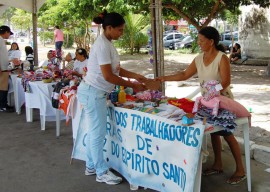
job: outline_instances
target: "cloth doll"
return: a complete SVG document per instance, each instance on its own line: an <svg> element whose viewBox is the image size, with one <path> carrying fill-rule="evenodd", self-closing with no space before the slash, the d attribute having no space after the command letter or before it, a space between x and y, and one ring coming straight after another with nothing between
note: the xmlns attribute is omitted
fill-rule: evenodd
<svg viewBox="0 0 270 192"><path fill-rule="evenodd" d="M247 110L246 108L236 101L227 97L220 95L219 89L220 91L222 88L218 81L214 80L212 80L205 83L204 86L206 88L207 92L204 96L197 97L192 112L195 113L197 112L200 105L213 109L212 111L212 115L217 116L219 108L222 108L227 110L233 113L238 117L251 117L251 115Z"/></svg>

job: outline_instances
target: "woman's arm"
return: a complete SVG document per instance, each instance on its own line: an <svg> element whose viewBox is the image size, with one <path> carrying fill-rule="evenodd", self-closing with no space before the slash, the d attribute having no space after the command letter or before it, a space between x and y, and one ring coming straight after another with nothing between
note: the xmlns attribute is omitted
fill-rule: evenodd
<svg viewBox="0 0 270 192"><path fill-rule="evenodd" d="M100 66L104 79L109 82L116 85L125 86L135 88L139 90L143 90L145 89L144 85L140 84L136 84L129 81L127 81L116 75L112 72L111 64L105 64ZM127 72L126 76L131 75L130 78L133 78L135 73L129 72L125 70ZM121 73L121 68L120 71ZM122 72L123 74L123 71Z"/></svg>
<svg viewBox="0 0 270 192"><path fill-rule="evenodd" d="M157 77L156 80L163 81L161 82L168 81L181 81L189 79L191 77L197 73L197 69L195 64L195 60L193 60L191 64L183 71L177 73L173 75Z"/></svg>
<svg viewBox="0 0 270 192"><path fill-rule="evenodd" d="M144 82L148 79L143 76L139 74L137 74L133 72L126 70L122 68L120 68L120 71L119 75L123 77L131 78L135 79L140 82Z"/></svg>
<svg viewBox="0 0 270 192"><path fill-rule="evenodd" d="M219 71L221 79L221 84L223 88L223 90L221 90L221 92L229 86L231 82L231 72L229 58L225 55L223 55L220 62Z"/></svg>

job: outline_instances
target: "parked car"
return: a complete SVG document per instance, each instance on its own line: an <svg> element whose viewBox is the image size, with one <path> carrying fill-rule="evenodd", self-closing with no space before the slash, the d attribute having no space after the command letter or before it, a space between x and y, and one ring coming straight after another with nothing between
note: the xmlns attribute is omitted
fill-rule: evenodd
<svg viewBox="0 0 270 192"><path fill-rule="evenodd" d="M181 41L174 44L174 48L177 49L187 48L191 48L192 46L192 44L194 40L189 34L188 36L187 36Z"/></svg>
<svg viewBox="0 0 270 192"><path fill-rule="evenodd" d="M236 31L237 32L232 32L232 35L229 31L229 33L223 33L220 35L220 39L219 43L223 44L225 48L226 51L230 51L230 49L232 46L232 36L233 34L234 42L235 43L239 42L238 41L238 32Z"/></svg>
<svg viewBox="0 0 270 192"><path fill-rule="evenodd" d="M181 33L168 33L170 34L165 34L163 38L163 43L165 48L170 48L170 46L175 44L176 42L180 42L184 37L185 36Z"/></svg>

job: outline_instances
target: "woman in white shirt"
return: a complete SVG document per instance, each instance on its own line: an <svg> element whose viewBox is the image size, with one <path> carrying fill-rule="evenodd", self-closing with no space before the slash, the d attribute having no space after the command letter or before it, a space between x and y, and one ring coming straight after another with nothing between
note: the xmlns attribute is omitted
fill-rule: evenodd
<svg viewBox="0 0 270 192"><path fill-rule="evenodd" d="M87 66L88 60L88 56L87 51L83 48L78 48L77 50L76 48L75 57L76 59L74 63L73 72L72 74L77 76L80 77L84 76L86 73Z"/></svg>
<svg viewBox="0 0 270 192"><path fill-rule="evenodd" d="M83 105L83 117L85 118L87 127L87 134L86 141L87 155L85 175L96 175L96 181L112 185L119 184L122 180L122 178L116 176L111 172L103 157L103 144L106 133L106 127L107 111L106 100L109 93L111 92L115 85L127 86L139 90L144 90L144 85L140 84L135 84L120 77L125 77L137 79L139 81L145 81L145 78L141 75L123 69L120 65L120 59L117 51L112 42L112 40L116 40L122 36L124 29L125 21L121 15L117 13L107 13L106 11L93 19L96 24L101 24L104 30L103 34L98 37L92 47L90 52L87 72L79 86L77 94L78 100Z"/></svg>
<svg viewBox="0 0 270 192"><path fill-rule="evenodd" d="M11 45L11 46L8 52L9 60L10 61L15 60L13 59L17 59L20 60L21 58L21 50L20 52L19 47L17 43L15 42L14 41Z"/></svg>

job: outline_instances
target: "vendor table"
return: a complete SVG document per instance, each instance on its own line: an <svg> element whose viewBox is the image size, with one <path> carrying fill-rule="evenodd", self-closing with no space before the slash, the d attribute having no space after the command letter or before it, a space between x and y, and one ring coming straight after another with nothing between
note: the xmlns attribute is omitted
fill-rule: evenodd
<svg viewBox="0 0 270 192"><path fill-rule="evenodd" d="M13 74L11 75L10 76L12 81L14 96L15 109L17 114L21 114L21 108L22 106L25 102L25 93L23 87L21 83L21 78L18 78L17 75L19 74Z"/></svg>
<svg viewBox="0 0 270 192"><path fill-rule="evenodd" d="M41 81L36 81L32 82L29 82L31 91L30 93L25 93L26 116L27 123L28 122L32 122L33 120L33 108L36 108L40 110L40 112L41 130L45 130L45 122L48 121L56 121L56 130L60 130L60 120L66 119L65 118L65 116L63 112L56 109L52 107L51 94L52 96L53 87L52 85L56 84L55 82L51 83L44 83ZM58 136L58 134L56 131L56 135Z"/></svg>
<svg viewBox="0 0 270 192"><path fill-rule="evenodd" d="M202 122L198 122L194 125L188 126L188 131L183 128L181 121L177 122L150 114L133 110L109 106L107 118L107 134L104 146L104 157L112 168L116 170L120 173L132 184L138 185L160 191L190 191L199 192L201 184L202 160L201 145L204 149L202 138L211 133L222 130L222 128L207 124L203 127ZM143 131L135 130L139 121L139 128L145 129L155 122L165 126L164 129L169 129L182 128L185 133L195 130L199 130L202 132L201 137L197 137L198 144L193 149L192 142L186 140L186 144L178 141L167 142L160 138L155 138ZM72 156L72 158L85 160L85 144L84 140L86 136L86 129L84 119L80 124L81 111L78 104L76 113L72 123L73 129L74 146ZM244 133L245 157L247 177L248 191L251 191L250 155L249 142L249 127L248 118L240 118L236 120L238 128L242 128ZM141 161L147 160L151 167L146 167L147 171L139 168L135 168L140 167ZM156 167L163 169L163 174L159 173ZM189 139L193 138L194 134L189 136ZM146 127L142 128L144 122ZM132 162L127 160L132 158ZM159 128L159 131L164 130ZM172 167L168 168L169 164ZM159 167L158 165L164 165ZM135 157L140 159L135 159Z"/></svg>

